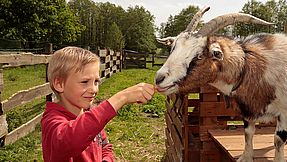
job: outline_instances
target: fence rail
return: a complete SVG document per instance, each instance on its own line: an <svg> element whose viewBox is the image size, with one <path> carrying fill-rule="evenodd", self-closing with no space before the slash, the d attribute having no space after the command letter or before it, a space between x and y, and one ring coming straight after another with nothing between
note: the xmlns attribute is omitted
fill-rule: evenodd
<svg viewBox="0 0 287 162"><path fill-rule="evenodd" d="M35 117L14 130L8 133L8 126L5 113L13 110L16 106L20 106L30 102L38 98L46 96L47 99L51 99L50 94L51 96L52 92L48 82L44 84L35 86L28 89L19 91L12 95L8 99L1 101L0 106L0 146L11 144L33 131L38 123L39 123L42 116L42 111ZM40 54L35 55L31 53L11 54L7 53L0 55L0 96L4 89L3 72L5 73L3 69L6 67L16 67L26 65L48 64L51 55L38 55ZM100 56L101 61L100 72L102 79L108 78L114 73L121 71L122 66L122 57L121 52L114 51L107 49L100 49L95 53Z"/></svg>

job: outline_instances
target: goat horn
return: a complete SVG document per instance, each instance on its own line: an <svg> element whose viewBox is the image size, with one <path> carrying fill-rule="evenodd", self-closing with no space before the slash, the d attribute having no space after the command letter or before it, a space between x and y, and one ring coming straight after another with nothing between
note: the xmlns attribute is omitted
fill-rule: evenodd
<svg viewBox="0 0 287 162"><path fill-rule="evenodd" d="M200 10L196 13L191 21L185 30L187 32L193 32L196 28L204 13L210 9L210 7L204 7L204 8Z"/></svg>
<svg viewBox="0 0 287 162"><path fill-rule="evenodd" d="M215 33L215 32L224 27L230 25L232 25L238 22L244 22L257 24L266 25L270 25L275 24L263 20L248 14L240 13L231 13L233 14L228 14L220 16L217 17L211 20L207 23L199 30L197 34L199 35L206 36L206 35Z"/></svg>

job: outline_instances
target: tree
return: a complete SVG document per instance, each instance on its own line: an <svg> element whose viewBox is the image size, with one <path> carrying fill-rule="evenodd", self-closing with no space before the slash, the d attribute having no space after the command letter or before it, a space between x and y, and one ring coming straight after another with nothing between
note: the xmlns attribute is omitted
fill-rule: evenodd
<svg viewBox="0 0 287 162"><path fill-rule="evenodd" d="M18 39L22 41L23 47L29 48L33 48L38 42L49 42L57 44L61 44L75 41L78 36L81 32L84 27L79 23L77 18L71 11L64 0L3 0L0 4L0 24L1 22L0 30L2 31L0 37L10 39Z"/></svg>
<svg viewBox="0 0 287 162"><path fill-rule="evenodd" d="M115 22L111 25L110 26L107 31L106 40L106 47L108 47L115 50L121 50L124 46L124 42L125 44L121 30L119 28Z"/></svg>
<svg viewBox="0 0 287 162"><path fill-rule="evenodd" d="M117 26L119 30L123 31L123 25L124 17L126 13L124 9L121 7L114 4L112 4L108 2L104 3L97 3L96 2L98 11L97 20L99 21L98 25L99 27L99 31L97 35L98 35L100 39L98 42L99 46L102 47L107 47L107 42L111 42L110 41L108 37L108 32L111 28L111 26L115 23ZM125 40L121 41L124 42L124 41Z"/></svg>
<svg viewBox="0 0 287 162"><path fill-rule="evenodd" d="M155 35L154 20L154 16L150 14L150 12L146 10L145 9L144 7L136 6L134 7L130 7L127 9L127 13L124 21L125 23L123 29L123 34L125 37L125 41L126 43L125 48L140 51L151 51L155 50L156 46L155 45Z"/></svg>
<svg viewBox="0 0 287 162"><path fill-rule="evenodd" d="M125 10L121 7L115 5L108 2L104 3L95 3L91 0L71 0L68 4L75 14L79 16L81 24L85 25L86 28L78 39L77 44L83 46L89 46L93 48L100 47L107 47L107 43L110 43L110 40L108 40L107 36L111 26L115 23L121 32L122 29L123 18L125 14Z"/></svg>
<svg viewBox="0 0 287 162"><path fill-rule="evenodd" d="M159 29L162 31L160 36L162 37L175 36L179 34L180 32L184 31L187 26L190 22L195 14L199 9L199 7L195 6L188 6L188 7L182 10L179 14L174 16L170 15L166 24L162 24L161 28ZM199 23L198 27L202 26L202 22L200 23Z"/></svg>
<svg viewBox="0 0 287 162"><path fill-rule="evenodd" d="M243 6L242 11L244 13L250 14L266 21L274 23L274 25L268 26L252 24L236 24L234 30L234 35L236 36L240 35L241 36L245 36L256 33L265 32L269 33L282 32L286 23L287 19L286 13L287 11L287 7L286 0L280 0L277 2L274 0L270 0L265 3L259 2L255 0L251 0Z"/></svg>
<svg viewBox="0 0 287 162"><path fill-rule="evenodd" d="M168 18L168 20L166 23L162 23L159 29L158 28L159 34L159 36L162 37L175 36L179 34L180 32L184 31L188 24L189 24L193 17L199 9L199 7L195 6L188 6L188 7L182 10L179 14L174 16L170 15ZM166 53L171 50L170 49L170 48L161 44L156 45L160 48L162 48L162 53ZM199 28L203 25L201 21L198 25L198 29Z"/></svg>
<svg viewBox="0 0 287 162"><path fill-rule="evenodd" d="M95 3L90 0L72 0L67 3L75 15L79 17L79 22L85 27L81 34L75 43L79 46L92 46L92 42L96 42L96 22L95 17L96 19L97 12L96 8Z"/></svg>

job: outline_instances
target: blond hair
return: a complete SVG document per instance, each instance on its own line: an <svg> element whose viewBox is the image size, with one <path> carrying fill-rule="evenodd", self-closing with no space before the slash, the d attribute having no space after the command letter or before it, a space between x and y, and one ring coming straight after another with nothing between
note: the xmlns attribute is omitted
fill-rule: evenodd
<svg viewBox="0 0 287 162"><path fill-rule="evenodd" d="M49 61L48 70L48 81L50 82L50 86L58 98L58 93L55 89L53 85L53 82L55 78L59 78L65 81L71 71L79 72L80 71L84 68L84 66L90 63L99 63L100 61L99 57L95 54L85 49L77 47L73 47L70 46L63 48L54 52L54 53Z"/></svg>

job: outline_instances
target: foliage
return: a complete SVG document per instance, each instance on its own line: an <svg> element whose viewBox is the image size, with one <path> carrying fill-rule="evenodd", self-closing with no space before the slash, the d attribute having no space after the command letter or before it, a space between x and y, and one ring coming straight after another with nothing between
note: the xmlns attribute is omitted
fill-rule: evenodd
<svg viewBox="0 0 287 162"><path fill-rule="evenodd" d="M159 36L160 37L177 36L180 32L184 31L187 26L192 19L195 14L199 9L199 7L190 5L186 8L182 9L180 13L177 15L173 15L175 16L170 15L168 18L168 20L166 23L162 23L160 27L158 28ZM162 53L168 53L169 50L170 52L170 48L161 44L156 45L160 48L162 48ZM202 26L202 22L201 21L198 25L198 27Z"/></svg>
<svg viewBox="0 0 287 162"><path fill-rule="evenodd" d="M270 0L265 3L265 4L259 1L253 0L247 3L243 6L242 11L244 13L250 14L254 16L258 17L264 20L275 23L274 25L268 26L259 25L251 24L238 24L235 26L234 33L235 36L248 36L246 35L262 32L266 32L270 33L281 32L284 30L284 25L286 25L287 19L286 15L287 9L287 5L286 0L278 0L280 1Z"/></svg>
<svg viewBox="0 0 287 162"><path fill-rule="evenodd" d="M154 23L154 16L151 15L149 11L145 10L145 8L138 6L134 6L136 7L130 7L127 9L127 13L125 19L124 29L124 33L126 40L126 44L125 48L128 49L139 51L148 51L150 52L155 50L155 36L154 34L155 30L153 25Z"/></svg>
<svg viewBox="0 0 287 162"><path fill-rule="evenodd" d="M161 24L160 33L160 37L176 36L177 35L181 32L184 31L187 26L192 19L195 14L199 9L199 7L191 5L181 11L179 14L174 16L170 15L166 24ZM202 24L202 21L198 26L199 28Z"/></svg>
<svg viewBox="0 0 287 162"><path fill-rule="evenodd" d="M112 49L116 50L120 50L124 47L125 41L124 43L124 38L121 31L116 23L113 22L111 26L108 27L108 30L106 36L107 37L106 46L111 48Z"/></svg>
<svg viewBox="0 0 287 162"><path fill-rule="evenodd" d="M108 2L104 3L95 3L90 0L69 0L69 5L73 12L80 17L80 22L86 26L86 30L82 34L77 43L83 46L89 46L93 48L100 47L108 47L114 49L121 49L123 48L141 51L150 51L156 48L155 46L154 25L154 17L147 11L142 7L137 6L133 7L129 7L126 12L122 7L114 5Z"/></svg>
<svg viewBox="0 0 287 162"><path fill-rule="evenodd" d="M23 44L23 48L34 48L36 43L43 42L50 42L56 44L60 44L75 41L77 37L84 27L78 23L77 17L74 15L66 4L65 0L6 0L0 2L0 25L0 37L8 39L19 39Z"/></svg>

